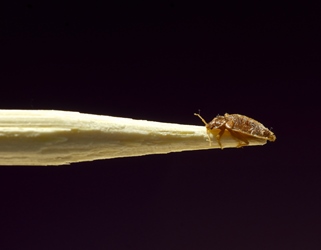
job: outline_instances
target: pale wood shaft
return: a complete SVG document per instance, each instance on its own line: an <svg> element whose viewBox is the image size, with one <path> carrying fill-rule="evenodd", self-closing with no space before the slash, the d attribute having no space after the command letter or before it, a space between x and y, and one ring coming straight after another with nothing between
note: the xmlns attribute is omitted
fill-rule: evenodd
<svg viewBox="0 0 321 250"><path fill-rule="evenodd" d="M218 142L214 138L211 147L209 144L205 127L199 126L166 123L98 115L84 114L76 112L48 110L0 110L0 165L61 165L75 162L90 161L100 159L105 159L153 154L161 154L173 152L219 148ZM238 146L238 142L226 131L220 140L225 148ZM248 145L263 145L267 141L253 138Z"/></svg>

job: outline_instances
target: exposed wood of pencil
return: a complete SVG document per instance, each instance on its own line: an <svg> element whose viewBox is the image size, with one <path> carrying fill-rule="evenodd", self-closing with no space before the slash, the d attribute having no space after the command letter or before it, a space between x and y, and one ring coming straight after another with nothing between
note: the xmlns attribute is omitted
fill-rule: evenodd
<svg viewBox="0 0 321 250"><path fill-rule="evenodd" d="M137 156L175 152L219 148L217 141L212 138L212 145L209 144L205 127L201 126L186 125L156 122L126 118L86 114L75 112L47 110L0 110L0 165L62 165L77 162L124 157ZM226 131L221 139L223 148L236 147L238 142ZM259 139L249 138L250 145L263 145L267 141ZM200 122L197 118L194 122Z"/></svg>

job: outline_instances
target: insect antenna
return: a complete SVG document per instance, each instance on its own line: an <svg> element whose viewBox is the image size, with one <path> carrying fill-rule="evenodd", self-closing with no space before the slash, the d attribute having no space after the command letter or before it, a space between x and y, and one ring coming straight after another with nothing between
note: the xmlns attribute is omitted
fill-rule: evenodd
<svg viewBox="0 0 321 250"><path fill-rule="evenodd" d="M207 124L207 122L199 115L201 114L194 113L194 115L199 117L206 126Z"/></svg>

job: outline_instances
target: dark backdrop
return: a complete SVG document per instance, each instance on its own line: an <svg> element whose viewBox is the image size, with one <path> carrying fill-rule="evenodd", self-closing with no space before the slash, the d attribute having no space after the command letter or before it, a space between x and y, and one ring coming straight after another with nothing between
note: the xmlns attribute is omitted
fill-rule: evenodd
<svg viewBox="0 0 321 250"><path fill-rule="evenodd" d="M62 167L0 167L0 249L185 249L321 249L321 172L318 151L320 140L319 125L320 116L320 30L320 6L276 5L269 3L254 5L232 4L194 5L167 1L157 4L126 3L102 4L95 2L74 3L39 1L12 2L1 6L0 25L1 62L0 76L1 92L0 109L53 109L177 123L201 125L201 121L192 114L200 109L206 121L226 112L247 115L274 129L278 141L259 147L178 153L80 163Z"/></svg>

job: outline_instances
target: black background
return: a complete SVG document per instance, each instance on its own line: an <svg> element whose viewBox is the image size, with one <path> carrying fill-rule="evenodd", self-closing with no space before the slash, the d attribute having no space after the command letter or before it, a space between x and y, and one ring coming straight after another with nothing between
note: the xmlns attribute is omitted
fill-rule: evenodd
<svg viewBox="0 0 321 250"><path fill-rule="evenodd" d="M249 116L272 128L278 140L261 147L177 153L79 163L61 167L0 167L0 249L7 249L267 249L321 249L321 173L319 156L320 142L320 53L320 6L283 5L268 3L250 4L218 3L210 5L180 3L169 1L146 3L115 3L79 2L75 3L40 1L14 2L1 6L0 39L1 48L0 63L1 109L53 109L177 123L201 125L201 121L192 114L200 109L203 117L208 121L218 114L237 113Z"/></svg>

